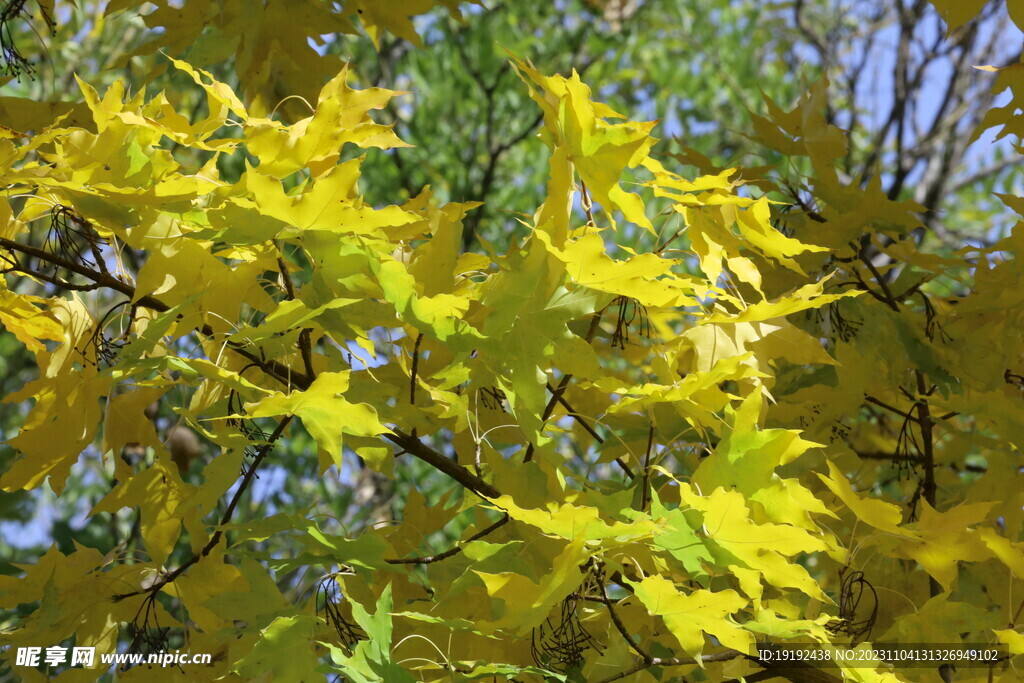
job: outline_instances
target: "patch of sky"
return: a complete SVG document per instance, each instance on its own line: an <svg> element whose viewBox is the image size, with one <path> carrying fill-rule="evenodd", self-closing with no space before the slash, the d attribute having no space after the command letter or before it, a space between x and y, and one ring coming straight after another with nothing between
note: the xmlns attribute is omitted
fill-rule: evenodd
<svg viewBox="0 0 1024 683"><path fill-rule="evenodd" d="M81 531L86 526L92 506L88 496L80 496L75 499L74 507L69 506L63 499L58 497L48 483L28 492L30 497L27 507L31 510L31 517L24 521L0 520L0 554L5 546L22 549L51 545L54 541L54 524L68 518L71 531ZM89 490L105 483L101 479L97 460L100 456L96 448L88 447L72 467L67 479L67 488L78 490Z"/></svg>

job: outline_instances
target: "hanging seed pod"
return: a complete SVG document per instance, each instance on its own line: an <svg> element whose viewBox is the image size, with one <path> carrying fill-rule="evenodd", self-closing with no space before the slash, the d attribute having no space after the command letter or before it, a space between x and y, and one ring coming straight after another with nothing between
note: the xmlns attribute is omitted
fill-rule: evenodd
<svg viewBox="0 0 1024 683"><path fill-rule="evenodd" d="M636 325L638 334L642 337L650 338L650 322L646 307L634 299L624 296L619 296L611 303L618 306L618 313L615 329L613 333L611 344L613 348L625 349L626 344L630 341L629 329L631 325Z"/></svg>
<svg viewBox="0 0 1024 683"><path fill-rule="evenodd" d="M601 652L603 647L587 630L578 615L578 604L581 598L597 581L591 573L579 591L571 594L562 601L559 614L556 620L549 618L538 627L533 629L531 636L531 651L536 664L557 672L562 673L581 663L586 651L592 649Z"/></svg>
<svg viewBox="0 0 1024 683"><path fill-rule="evenodd" d="M333 575L329 575L321 580L317 586L316 593L317 614L323 613L324 620L337 632L340 641L345 647L352 648L358 641L367 639L366 633L356 624L346 617L343 611L344 598L338 584ZM321 594L323 599L323 603L321 607Z"/></svg>
<svg viewBox="0 0 1024 683"><path fill-rule="evenodd" d="M878 598L875 589L865 578L863 571L855 571L845 575L847 567L840 571L839 617L828 624L826 629L834 635L845 634L851 636L856 643L869 637L877 618L878 610ZM861 608L861 601L870 593L871 605Z"/></svg>
<svg viewBox="0 0 1024 683"><path fill-rule="evenodd" d="M20 80L22 74L32 77L35 72L35 68L29 59L23 56L14 43L11 26L13 22L19 20L31 24L31 13L25 7L28 0L9 0L0 13L0 52L5 63L5 70L8 75L15 76ZM39 10L48 31L53 36L56 32L56 23L45 3L38 3Z"/></svg>

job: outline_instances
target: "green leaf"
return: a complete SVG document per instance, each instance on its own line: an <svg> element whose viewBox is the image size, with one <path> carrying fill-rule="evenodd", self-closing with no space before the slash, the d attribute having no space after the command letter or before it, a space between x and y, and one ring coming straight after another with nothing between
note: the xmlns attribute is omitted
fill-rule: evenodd
<svg viewBox="0 0 1024 683"><path fill-rule="evenodd" d="M246 414L237 417L264 417L286 415L300 416L304 425L316 441L322 453L331 457L326 463L321 457L321 470L333 463L340 467L342 451L342 435L346 433L357 436L374 436L391 432L379 422L376 410L367 404L352 404L341 396L349 387L349 371L320 373L306 391L294 391L288 394L277 392L257 402L246 404Z"/></svg>
<svg viewBox="0 0 1024 683"><path fill-rule="evenodd" d="M312 648L312 637L321 619L307 615L297 615L289 617L278 617L268 626L260 631L260 637L250 651L233 666L233 671L242 676L253 678L271 673L276 679L306 683L322 680L322 674L318 673L317 659Z"/></svg>

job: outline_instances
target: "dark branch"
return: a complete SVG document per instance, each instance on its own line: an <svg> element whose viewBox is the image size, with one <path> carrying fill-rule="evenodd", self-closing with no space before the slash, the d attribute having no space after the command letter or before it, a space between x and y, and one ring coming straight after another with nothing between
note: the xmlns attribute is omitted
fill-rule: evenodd
<svg viewBox="0 0 1024 683"><path fill-rule="evenodd" d="M390 559L384 559L387 564L429 564L440 561L456 555L462 552L465 545L485 537L503 526L510 521L510 517L506 514L496 522L492 524L468 538L462 541L448 550L435 555L421 557Z"/></svg>
<svg viewBox="0 0 1024 683"><path fill-rule="evenodd" d="M190 567L206 556L216 547L223 535L223 527L229 523L242 496L250 485L259 466L272 449L274 444L283 434L285 429L291 420L293 416L285 416L279 423L265 444L261 446L252 464L247 470L220 520L218 527L209 540L199 553L193 555L173 571L165 575L148 588L121 594L113 595L113 601L119 601L131 597L148 593L155 594L182 574Z"/></svg>
<svg viewBox="0 0 1024 683"><path fill-rule="evenodd" d="M393 427L392 432L384 436L412 455L427 463L456 481L466 488L483 497L493 499L502 495L496 488L475 475L471 471L425 444L418 438L406 433L399 428Z"/></svg>

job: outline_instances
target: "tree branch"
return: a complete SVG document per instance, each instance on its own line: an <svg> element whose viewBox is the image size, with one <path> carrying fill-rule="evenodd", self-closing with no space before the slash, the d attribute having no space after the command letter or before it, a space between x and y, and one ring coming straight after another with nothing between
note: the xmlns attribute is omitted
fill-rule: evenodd
<svg viewBox="0 0 1024 683"><path fill-rule="evenodd" d="M313 367L312 354L311 332L310 328L303 328L299 334L298 345L303 362L307 377L311 380L315 379L315 372ZM275 240L275 246L277 246L279 253L277 260L278 266L286 289L287 295L289 300L295 300L297 296L296 290L285 260L283 251Z"/></svg>
<svg viewBox="0 0 1024 683"><path fill-rule="evenodd" d="M610 683L627 678L650 667L688 666L697 664L697 661L691 658L662 658L652 657L622 672L601 680L600 683ZM748 655L736 650L726 650L724 651L702 655L701 659L703 663L729 661L738 657L748 657Z"/></svg>
<svg viewBox="0 0 1024 683"><path fill-rule="evenodd" d="M261 446L252 463L243 476L240 483L219 522L218 527L209 540L199 553L194 554L176 569L165 575L148 588L121 594L114 595L112 599L116 602L132 597L148 593L154 595L181 575L190 567L198 562L202 557L206 557L220 541L223 535L223 527L229 523L242 496L251 483L259 466L269 453L275 443L283 434L285 429L291 420L293 416L285 416L278 424L274 431L269 437L266 443Z"/></svg>
<svg viewBox="0 0 1024 683"><path fill-rule="evenodd" d="M99 286L108 288L123 294L133 301L135 306L163 312L170 310L169 306L151 295L136 298L135 287L106 273L98 272L75 262L35 247L0 237L0 246L14 252L19 252L59 266L93 281ZM258 366L261 370L287 386L296 386L303 389L308 387L312 382L312 378L306 374L293 369L274 360L263 359L249 351L240 343L227 341L227 347ZM217 336L209 325L203 325L198 331L209 338Z"/></svg>
<svg viewBox="0 0 1024 683"><path fill-rule="evenodd" d="M919 398L916 406L918 410L918 423L921 431L922 443L922 463L924 470L923 493L924 499L932 508L937 510L936 502L937 488L935 477L935 464L933 442L933 424L929 404L926 397L928 392L924 374L919 370L915 370L916 381ZM942 593L942 587L934 577L929 576L930 595L934 597Z"/></svg>
<svg viewBox="0 0 1024 683"><path fill-rule="evenodd" d="M468 538L460 541L453 547L441 553L435 555L409 558L385 559L386 563L395 565L406 564L429 564L443 560L461 553L467 544L485 537L505 525L510 521L510 517L506 513L502 518Z"/></svg>
<svg viewBox="0 0 1024 683"><path fill-rule="evenodd" d="M906 419L914 422L918 422L918 419L911 414L900 410L870 395L866 395L864 400L868 402L883 408Z"/></svg>
<svg viewBox="0 0 1024 683"><path fill-rule="evenodd" d="M649 426L649 431L647 445L644 458L643 467L643 472L641 488L641 493L640 510L642 511L646 509L649 496L649 477L650 473L649 462L653 446L654 432L654 424L652 420Z"/></svg>
<svg viewBox="0 0 1024 683"><path fill-rule="evenodd" d="M397 427L392 427L392 433L383 435L412 455L422 460L482 497L493 499L502 495L496 488L475 475L471 471L425 444L418 438L406 433Z"/></svg>
<svg viewBox="0 0 1024 683"><path fill-rule="evenodd" d="M395 428L392 433L385 436L411 454L424 461L469 489L486 498L495 498L501 495L498 490L466 469L425 444L416 437ZM110 275L96 272L82 265L45 251L4 238L0 238L0 246L12 251L23 253L56 264L91 280L99 285L115 290L135 301L137 292L133 286ZM267 374L274 377L288 386L293 386L299 389L307 389L313 381L312 375L297 371L276 361L263 359L247 350L240 344L228 341L227 346L254 364ZM163 312L170 310L169 306L154 297L148 295L136 299L135 305ZM216 336L208 324L199 329L202 334L211 337Z"/></svg>
<svg viewBox="0 0 1024 683"><path fill-rule="evenodd" d="M545 424L553 412L554 408L559 402L572 376L570 373L563 376L558 387L552 392L552 396L546 406L541 417L541 422ZM589 345L595 335L599 325L604 308L602 310L594 313L589 327L584 339ZM535 448L533 443L530 443L527 448L523 462L529 462L532 460Z"/></svg>

